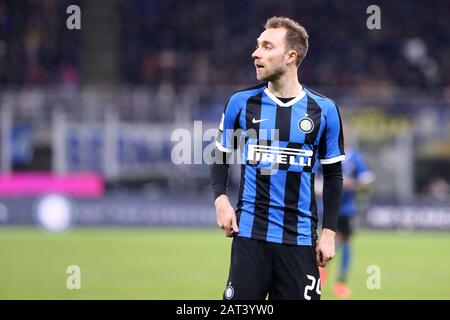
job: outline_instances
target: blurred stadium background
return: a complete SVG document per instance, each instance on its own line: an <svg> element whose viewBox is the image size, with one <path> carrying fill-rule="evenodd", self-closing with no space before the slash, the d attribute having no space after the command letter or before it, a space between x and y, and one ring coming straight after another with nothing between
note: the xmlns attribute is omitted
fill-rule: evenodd
<svg viewBox="0 0 450 320"><path fill-rule="evenodd" d="M0 9L0 299L220 299L227 275L230 243L215 226L215 216L209 182L209 172L206 163L175 165L171 159L172 151L179 141L172 139L173 130L182 128L192 133L191 160L198 159L211 140L204 132L217 127L224 104L234 90L254 84L256 80L250 56L265 19L274 15L283 15L298 19L310 33L310 50L300 69L300 82L338 101L346 125L351 126L370 168L377 176L376 184L358 195L360 210L357 221L358 229L354 242L355 256L349 280L355 299L450 299L450 8L449 1L280 1L82 0L2 1ZM381 30L368 30L366 8L373 3L381 7ZM82 271L81 290L66 289L68 265L78 265ZM67 7L73 3L81 8L81 30L67 30ZM381 290L369 290L366 285L369 265L378 265L381 271ZM238 174L231 178L232 194L238 182ZM334 298L325 287L323 298Z"/></svg>

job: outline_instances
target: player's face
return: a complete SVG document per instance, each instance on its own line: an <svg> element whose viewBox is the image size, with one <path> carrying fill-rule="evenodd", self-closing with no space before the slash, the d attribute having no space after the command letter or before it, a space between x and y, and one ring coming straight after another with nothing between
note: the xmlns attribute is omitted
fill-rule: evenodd
<svg viewBox="0 0 450 320"><path fill-rule="evenodd" d="M259 81L274 81L286 72L287 67L286 62L285 37L286 33L286 29L282 28L277 28L275 29L266 29L257 40L257 45L255 50L252 55L256 69L256 76Z"/></svg>

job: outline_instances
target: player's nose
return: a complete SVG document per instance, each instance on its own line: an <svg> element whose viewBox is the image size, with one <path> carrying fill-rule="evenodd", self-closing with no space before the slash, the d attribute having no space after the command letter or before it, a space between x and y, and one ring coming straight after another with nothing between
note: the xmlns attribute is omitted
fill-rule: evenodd
<svg viewBox="0 0 450 320"><path fill-rule="evenodd" d="M260 53L259 48L256 48L252 54L253 55L251 55L253 59L260 59L261 57Z"/></svg>

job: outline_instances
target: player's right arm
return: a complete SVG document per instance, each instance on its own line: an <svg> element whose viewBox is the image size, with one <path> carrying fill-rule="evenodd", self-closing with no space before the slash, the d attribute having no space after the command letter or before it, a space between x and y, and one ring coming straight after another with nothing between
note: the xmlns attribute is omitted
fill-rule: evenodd
<svg viewBox="0 0 450 320"><path fill-rule="evenodd" d="M227 196L227 187L229 171L228 154L221 151L216 147L213 152L213 162L210 167L211 186L213 190L215 202L216 216L217 225L224 230L227 237L231 237L232 233L238 232L238 229L235 212Z"/></svg>
<svg viewBox="0 0 450 320"><path fill-rule="evenodd" d="M217 225L225 231L225 236L230 237L234 233L239 232L235 211L228 198L226 193L228 180L230 155L236 148L235 132L239 125L240 108L237 99L234 95L228 102L222 115L215 147L213 155L213 162L210 168L211 183L214 195L215 203Z"/></svg>

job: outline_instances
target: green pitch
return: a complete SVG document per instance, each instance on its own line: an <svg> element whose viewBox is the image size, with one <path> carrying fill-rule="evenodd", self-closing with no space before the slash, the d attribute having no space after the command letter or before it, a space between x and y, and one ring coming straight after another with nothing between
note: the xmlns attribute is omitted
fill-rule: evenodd
<svg viewBox="0 0 450 320"><path fill-rule="evenodd" d="M219 229L191 229L151 228L145 229L81 228L62 234L49 234L34 228L4 228L0 229L0 299L220 299L227 277L231 240L224 237ZM416 232L412 233L380 232L360 230L356 235L354 241L355 256L349 281L355 299L450 299L450 233L438 232ZM66 272L69 265L78 265L81 271L81 290L67 290L66 281L69 276ZM369 276L367 269L371 264L380 267L381 289L368 290L366 283ZM322 299L334 299L329 289L332 284L337 261L333 262L327 287L322 290Z"/></svg>

